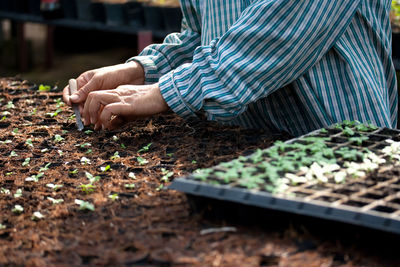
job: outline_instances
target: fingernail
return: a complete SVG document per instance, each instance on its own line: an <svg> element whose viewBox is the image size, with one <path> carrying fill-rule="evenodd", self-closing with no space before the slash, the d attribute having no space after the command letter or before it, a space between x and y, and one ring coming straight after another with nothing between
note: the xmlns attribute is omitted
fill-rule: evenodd
<svg viewBox="0 0 400 267"><path fill-rule="evenodd" d="M79 99L78 95L74 94L72 95L71 95L69 99L71 100L69 101L77 101Z"/></svg>
<svg viewBox="0 0 400 267"><path fill-rule="evenodd" d="M102 130L105 130L105 126L103 124L102 126Z"/></svg>

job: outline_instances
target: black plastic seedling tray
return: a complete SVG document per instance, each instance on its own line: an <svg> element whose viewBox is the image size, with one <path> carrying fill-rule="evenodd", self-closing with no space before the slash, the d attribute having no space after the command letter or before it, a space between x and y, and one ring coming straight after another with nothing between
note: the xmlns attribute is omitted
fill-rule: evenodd
<svg viewBox="0 0 400 267"><path fill-rule="evenodd" d="M195 174L182 178L175 179L169 188L184 192L191 196L197 196L242 204L292 213L322 218L326 220L337 221L400 234L400 167L395 165L399 162L387 157L388 161L366 175L357 177L347 177L344 182L339 183L329 178L326 182L322 182L314 180L290 186L279 192L269 192L263 188L250 189L240 185L237 181L215 184L215 177L211 177L208 181L201 181L195 178ZM364 151L368 150L378 155L383 155L382 149L390 145L386 140L400 141L400 131L384 128L374 128L361 132L350 123L349 128L353 130L355 137L364 136L369 139L357 144L354 140L350 141L351 136L346 135L342 130L338 130L338 125L316 131L301 137L287 141L285 144L302 143L305 137L324 137L328 139L325 143L327 147L331 148L335 151L339 151L343 146L355 150ZM221 169L221 164L209 169L215 172ZM270 161L270 158L266 157L263 161ZM264 154L271 148L263 150ZM339 125L344 129L346 125ZM255 168L260 164L256 162ZM344 168L341 164L339 159L339 165Z"/></svg>

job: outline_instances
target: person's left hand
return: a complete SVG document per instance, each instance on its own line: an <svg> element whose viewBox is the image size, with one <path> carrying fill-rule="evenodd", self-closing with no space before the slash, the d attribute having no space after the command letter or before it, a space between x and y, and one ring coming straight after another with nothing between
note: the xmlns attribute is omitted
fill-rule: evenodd
<svg viewBox="0 0 400 267"><path fill-rule="evenodd" d="M168 110L168 107L161 94L157 83L150 85L123 85L111 90L94 91L90 92L84 104L82 115L85 125L93 124L95 125L94 130L105 129L113 130L121 126L125 123L141 117L145 117L157 114Z"/></svg>

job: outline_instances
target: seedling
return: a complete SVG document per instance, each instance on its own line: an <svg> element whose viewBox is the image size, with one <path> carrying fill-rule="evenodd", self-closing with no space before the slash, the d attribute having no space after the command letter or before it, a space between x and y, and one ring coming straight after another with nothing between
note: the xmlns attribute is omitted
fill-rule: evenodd
<svg viewBox="0 0 400 267"><path fill-rule="evenodd" d="M17 157L18 155L15 151L11 151L10 156L11 157Z"/></svg>
<svg viewBox="0 0 400 267"><path fill-rule="evenodd" d="M85 172L85 174L88 179L90 183L91 184L92 184L100 180L102 178L99 176L95 176L89 173L90 172Z"/></svg>
<svg viewBox="0 0 400 267"><path fill-rule="evenodd" d="M12 210L13 213L17 214L21 214L23 212L24 208L20 205L15 205Z"/></svg>
<svg viewBox="0 0 400 267"><path fill-rule="evenodd" d="M13 172L8 172L4 175L9 176L13 174Z"/></svg>
<svg viewBox="0 0 400 267"><path fill-rule="evenodd" d="M58 108L55 112L46 113L46 115L50 116L52 118L58 116L59 113L62 112L62 109Z"/></svg>
<svg viewBox="0 0 400 267"><path fill-rule="evenodd" d="M85 153L86 154L92 154L93 153L92 149L88 149Z"/></svg>
<svg viewBox="0 0 400 267"><path fill-rule="evenodd" d="M117 150L113 155L113 156L110 157L111 160L119 159L120 158L119 153Z"/></svg>
<svg viewBox="0 0 400 267"><path fill-rule="evenodd" d="M56 107L59 108L65 105L61 98L58 98L56 99L55 100L56 105L57 103Z"/></svg>
<svg viewBox="0 0 400 267"><path fill-rule="evenodd" d="M362 145L363 142L369 139L367 136L362 136L358 137L353 137L349 138L349 141L354 142L359 146Z"/></svg>
<svg viewBox="0 0 400 267"><path fill-rule="evenodd" d="M43 148L45 149L41 149L41 153L45 153L49 151L49 149L47 148Z"/></svg>
<svg viewBox="0 0 400 267"><path fill-rule="evenodd" d="M14 198L18 198L22 196L22 189L17 189L15 195L14 193Z"/></svg>
<svg viewBox="0 0 400 267"><path fill-rule="evenodd" d="M0 144L9 144L13 142L10 140L6 140L4 141L0 141Z"/></svg>
<svg viewBox="0 0 400 267"><path fill-rule="evenodd" d="M353 136L355 133L352 129L346 126L343 130L343 134L346 136Z"/></svg>
<svg viewBox="0 0 400 267"><path fill-rule="evenodd" d="M0 194L10 195L11 194L10 190L2 187L0 190Z"/></svg>
<svg viewBox="0 0 400 267"><path fill-rule="evenodd" d="M164 168L162 168L161 171L163 175L161 179L162 182L169 182L169 178L170 178L175 174L171 171L169 171Z"/></svg>
<svg viewBox="0 0 400 267"><path fill-rule="evenodd" d="M26 158L22 164L23 167L24 165L24 167L29 165L30 163L30 157L29 157L27 158Z"/></svg>
<svg viewBox="0 0 400 267"><path fill-rule="evenodd" d="M140 166L141 165L147 165L145 164L149 163L149 161L139 156L136 158Z"/></svg>
<svg viewBox="0 0 400 267"><path fill-rule="evenodd" d="M44 176L44 173L43 172L39 172L37 175L33 175L29 177L25 178L25 181L27 181L30 182L28 181L38 182L40 178Z"/></svg>
<svg viewBox="0 0 400 267"><path fill-rule="evenodd" d="M7 109L14 109L15 108L15 104L14 106L13 101L8 101L8 102L6 106Z"/></svg>
<svg viewBox="0 0 400 267"><path fill-rule="evenodd" d="M53 205L59 204L63 202L65 200L61 199L56 199L49 197L46 198L51 201Z"/></svg>
<svg viewBox="0 0 400 267"><path fill-rule="evenodd" d="M126 149L126 147L122 142L120 145L122 149Z"/></svg>
<svg viewBox="0 0 400 267"><path fill-rule="evenodd" d="M91 163L91 162L88 158L84 157L83 156L80 160L81 164L84 165L90 165Z"/></svg>
<svg viewBox="0 0 400 267"><path fill-rule="evenodd" d="M79 147L83 149L87 147L90 147L92 145L89 143L84 143L82 144L76 144L75 146Z"/></svg>
<svg viewBox="0 0 400 267"><path fill-rule="evenodd" d="M197 161L196 160L192 160L191 163L193 164L197 164Z"/></svg>
<svg viewBox="0 0 400 267"><path fill-rule="evenodd" d="M64 135L68 133L70 131L66 130L62 130L62 134L64 134Z"/></svg>
<svg viewBox="0 0 400 267"><path fill-rule="evenodd" d="M57 150L57 153L60 155L58 156L63 156L63 151L61 150Z"/></svg>
<svg viewBox="0 0 400 267"><path fill-rule="evenodd" d="M166 155L169 157L173 157L174 153L167 153Z"/></svg>
<svg viewBox="0 0 400 267"><path fill-rule="evenodd" d="M14 128L12 131L12 133L15 134L13 135L18 134L19 130L18 128Z"/></svg>
<svg viewBox="0 0 400 267"><path fill-rule="evenodd" d="M82 191L86 193L87 194L94 192L94 189L97 187L91 184L81 184L80 186Z"/></svg>
<svg viewBox="0 0 400 267"><path fill-rule="evenodd" d="M87 135L89 135L93 133L93 131L91 130L87 130L83 132Z"/></svg>
<svg viewBox="0 0 400 267"><path fill-rule="evenodd" d="M0 223L0 230L2 230L6 229L6 226Z"/></svg>
<svg viewBox="0 0 400 267"><path fill-rule="evenodd" d="M50 184L46 184L46 188L47 187L53 190L53 191L57 191L63 187L63 185L61 184L56 184L48 183Z"/></svg>
<svg viewBox="0 0 400 267"><path fill-rule="evenodd" d="M87 210L94 211L95 209L94 205L89 202L83 201L84 200L75 199L75 204L79 205L79 209L82 210Z"/></svg>
<svg viewBox="0 0 400 267"><path fill-rule="evenodd" d="M140 149L139 148L138 153L147 152L148 152L152 144L153 143L150 143L144 146Z"/></svg>
<svg viewBox="0 0 400 267"><path fill-rule="evenodd" d="M37 108L35 108L31 111L30 115L36 115L37 111Z"/></svg>
<svg viewBox="0 0 400 267"><path fill-rule="evenodd" d="M114 135L113 137L112 135L112 139L115 143L116 142L120 139L118 137Z"/></svg>
<svg viewBox="0 0 400 267"><path fill-rule="evenodd" d="M323 134L327 134L328 133L327 129L324 128L320 130L320 133Z"/></svg>
<svg viewBox="0 0 400 267"><path fill-rule="evenodd" d="M4 116L0 119L0 121L2 121L6 120L6 118L8 117Z"/></svg>
<svg viewBox="0 0 400 267"><path fill-rule="evenodd" d="M44 92L49 91L51 90L51 86L47 85L40 84L38 89L40 92Z"/></svg>
<svg viewBox="0 0 400 267"><path fill-rule="evenodd" d="M55 143L63 141L65 139L60 135L56 134L54 137L54 141L57 142Z"/></svg>
<svg viewBox="0 0 400 267"><path fill-rule="evenodd" d="M78 169L75 169L69 172L71 175L74 175L78 173Z"/></svg>
<svg viewBox="0 0 400 267"><path fill-rule="evenodd" d="M29 137L25 142L25 144L29 147L33 148L34 147L32 141L31 137L30 139Z"/></svg>
<svg viewBox="0 0 400 267"><path fill-rule="evenodd" d="M38 211L35 211L37 212L34 212L31 219L35 221L45 218L43 217L45 216Z"/></svg>
<svg viewBox="0 0 400 267"><path fill-rule="evenodd" d="M119 198L118 194L116 193L112 194L111 194L107 197L109 198L113 201L120 199Z"/></svg>
<svg viewBox="0 0 400 267"><path fill-rule="evenodd" d="M156 189L156 191L161 191L164 187L163 183L162 185L161 183Z"/></svg>
<svg viewBox="0 0 400 267"><path fill-rule="evenodd" d="M40 168L39 171L40 172L44 172L48 170L50 165L51 165L51 163L47 163L45 166Z"/></svg>
<svg viewBox="0 0 400 267"><path fill-rule="evenodd" d="M128 175L128 177L132 179L136 179L136 177L134 173L132 172L131 171Z"/></svg>
<svg viewBox="0 0 400 267"><path fill-rule="evenodd" d="M132 189L135 188L135 184L131 183L133 184L125 184L124 187L128 189Z"/></svg>
<svg viewBox="0 0 400 267"><path fill-rule="evenodd" d="M103 173L104 172L111 170L111 166L109 165L105 166L107 167L100 167L100 169Z"/></svg>

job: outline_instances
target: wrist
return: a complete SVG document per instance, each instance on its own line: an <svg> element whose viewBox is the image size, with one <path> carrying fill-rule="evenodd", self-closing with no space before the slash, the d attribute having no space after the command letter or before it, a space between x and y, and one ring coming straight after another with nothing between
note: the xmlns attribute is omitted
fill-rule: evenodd
<svg viewBox="0 0 400 267"><path fill-rule="evenodd" d="M143 85L145 81L145 74L143 66L138 62L134 61L129 61L131 62L124 63L128 65L128 84L139 85Z"/></svg>

